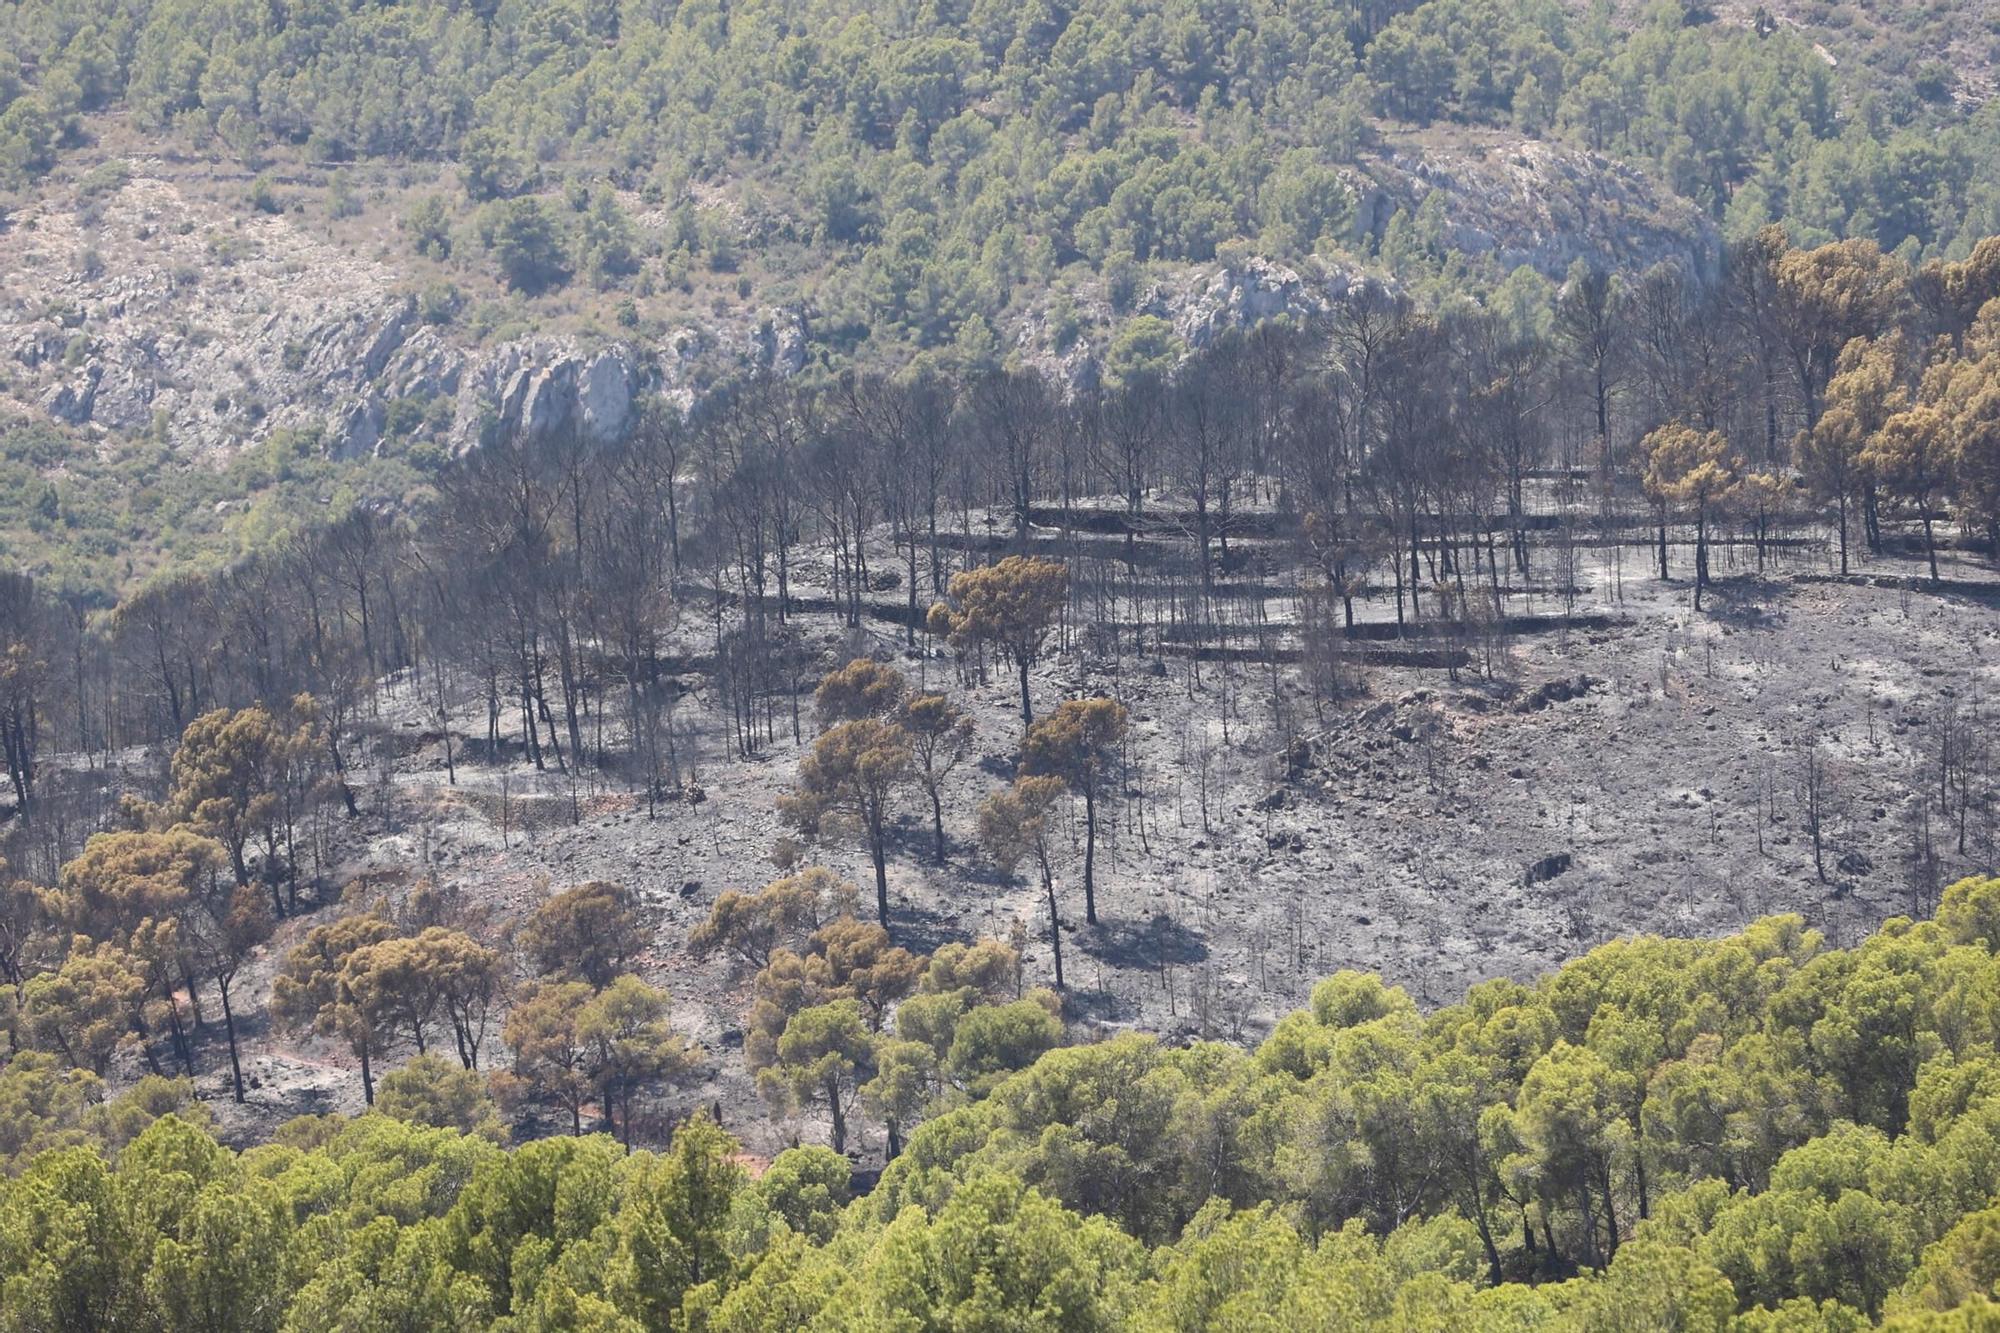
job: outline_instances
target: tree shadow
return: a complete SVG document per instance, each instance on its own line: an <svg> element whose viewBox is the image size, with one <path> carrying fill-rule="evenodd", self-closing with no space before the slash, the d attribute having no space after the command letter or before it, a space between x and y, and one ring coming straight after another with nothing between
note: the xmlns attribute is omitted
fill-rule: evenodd
<svg viewBox="0 0 2000 1333"><path fill-rule="evenodd" d="M1705 593L1704 616L1736 629L1770 631L1782 628L1787 620L1786 612L1776 603L1781 591L1777 581L1761 575L1748 574L1711 579Z"/></svg>
<svg viewBox="0 0 2000 1333"><path fill-rule="evenodd" d="M1082 952L1110 966L1137 969L1155 969L1165 966L1186 966L1206 961L1210 951L1200 934L1160 913L1141 923L1105 919L1094 929L1086 927L1074 936Z"/></svg>
<svg viewBox="0 0 2000 1333"><path fill-rule="evenodd" d="M954 881L991 879L991 870L977 854L977 847L968 840L956 836L949 823L952 813L948 808L944 843L947 861L941 865L936 859L936 839L927 805L920 792L915 800L916 812L895 820L887 831L887 843L893 860L908 863L931 875L949 872Z"/></svg>
<svg viewBox="0 0 2000 1333"><path fill-rule="evenodd" d="M892 899L889 931L892 943L917 954L929 954L948 942L970 943L978 938L981 931L958 912L942 912L904 901L899 903Z"/></svg>
<svg viewBox="0 0 2000 1333"><path fill-rule="evenodd" d="M1839 583L1854 586L1881 588L1937 596L1948 601L2000 609L2000 581L1946 576L1932 582L1926 575L1907 575L1873 572L1856 572L1847 575L1829 574L1811 574L1798 576L1799 582Z"/></svg>
<svg viewBox="0 0 2000 1333"><path fill-rule="evenodd" d="M1116 1023L1127 1021L1138 1014L1138 1007L1128 998L1109 990L1074 986L1062 993L1063 1015L1073 1022Z"/></svg>

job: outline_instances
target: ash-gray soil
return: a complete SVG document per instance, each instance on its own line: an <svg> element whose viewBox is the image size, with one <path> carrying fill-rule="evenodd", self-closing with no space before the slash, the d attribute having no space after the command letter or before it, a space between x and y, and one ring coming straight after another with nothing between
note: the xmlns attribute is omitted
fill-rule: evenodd
<svg viewBox="0 0 2000 1333"><path fill-rule="evenodd" d="M1918 560L1880 556L1843 578L1817 543L1773 549L1762 573L1748 545L1717 550L1718 578L1696 614L1688 582L1653 579L1651 550L1635 543L1575 548L1575 595L1523 589L1509 596L1510 628L1426 651L1358 651L1341 667L1341 697L1307 690L1302 668L1178 641L1159 605L1105 603L1127 622L1067 626L1062 649L1032 673L1037 710L1077 694L1114 694L1131 711L1131 742L1099 840L1097 926L1083 921L1080 811L1063 826L1061 880L1069 1016L1078 1036L1129 1027L1186 1039L1254 1040L1335 969L1376 970L1430 1005L1488 977L1531 978L1607 939L1638 933L1719 934L1766 914L1793 911L1842 942L1897 914L1928 912L1941 885L1993 859L1995 827L1986 739L2000 584L1980 558L1947 559L1943 584L1929 585ZM789 624L807 696L766 700L757 754L740 756L712 685L693 687L674 718L681 785L663 801L603 778L477 753L485 714L457 718L456 782L409 686L390 682L371 736L362 818L339 833L341 882L405 884L423 875L488 912L498 932L555 888L606 878L638 889L653 916L653 944L640 969L674 994L676 1022L707 1049L706 1075L663 1109L713 1104L753 1149L772 1149L814 1129L769 1116L740 1054L749 974L687 950L688 933L724 889L753 889L780 874L772 854L790 834L774 811L814 733L809 692L819 673L862 653L893 661L917 684L954 693L977 716L976 755L953 775L944 804L949 856L934 864L928 810L914 791L898 805L890 882L893 935L913 950L986 934L1020 937L1030 985L1052 979L1040 888L995 874L972 841L974 806L1014 773L1021 728L1014 677L997 665L983 678L896 621L906 592L887 588L856 628L829 610L798 609ZM219 1071L207 1075L230 1132L248 1138L299 1112L359 1108L359 1079L333 1045L280 1039L250 1015L251 1105L227 1108ZM1299 637L1244 576L1211 591L1213 621L1262 622L1280 643ZM865 888L871 871L858 841L803 848ZM261 1009L271 962L314 918L290 920L245 990ZM713 633L706 607L690 596L682 630L690 655ZM1358 604L1363 624L1393 620L1393 603L1383 593ZM808 567L795 586L802 609L821 603Z"/></svg>

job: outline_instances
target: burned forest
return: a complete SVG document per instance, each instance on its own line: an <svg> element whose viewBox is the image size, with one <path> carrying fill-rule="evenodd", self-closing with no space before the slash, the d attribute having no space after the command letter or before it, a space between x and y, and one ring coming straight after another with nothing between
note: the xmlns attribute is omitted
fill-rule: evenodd
<svg viewBox="0 0 2000 1333"><path fill-rule="evenodd" d="M684 410L650 398L614 441L572 430L491 432L410 505L357 506L262 551L151 578L111 606L11 575L0 598L0 730L12 789L0 917L13 1079L45 1104L17 1152L81 1134L118 1143L118 1117L192 1117L224 1143L321 1151L378 1117L446 1129L481 1151L659 1153L674 1181L703 1169L818 1244L878 1197L946 1209L1013 1176L942 1183L947 1126L981 1124L950 1172L989 1159L1148 1245L1179 1236L1206 1201L1290 1198L1315 1225L1405 1234L1413 1207L1465 1227L1469 1269L1493 1281L1619 1269L1620 1208L1645 1216L1661 1186L1710 1178L1644 1096L1643 1136L1562 1145L1539 1102L1562 1063L1600 1059L1582 1031L1536 1038L1513 1090L1477 1082L1508 1118L1451 1147L1430 1124L1439 1173L1399 1181L1390 1149L1321 1183L1284 1134L1345 1133L1346 1102L1285 1110L1278 1146L1230 1147L1238 1182L1098 1196L1087 1167L1021 1156L996 1120L1042 1079L1198 1076L1253 1100L1248 1062L1277 1071L1374 1024L1416 1041L1425 1024L1530 989L1569 1024L1559 989L1623 950L1765 950L1800 976L1928 920L1968 940L1992 882L1965 878L1996 862L1991 683L2000 482L2000 242L1913 269L1870 242L1797 247L1773 229L1731 248L1714 272L1577 270L1544 300L1427 305L1385 282L1359 285L1322 317L1226 332L1183 354L1141 328L1088 384L1065 385L1029 368L745 375ZM1827 1113L1889 1128L1909 1108Z"/></svg>

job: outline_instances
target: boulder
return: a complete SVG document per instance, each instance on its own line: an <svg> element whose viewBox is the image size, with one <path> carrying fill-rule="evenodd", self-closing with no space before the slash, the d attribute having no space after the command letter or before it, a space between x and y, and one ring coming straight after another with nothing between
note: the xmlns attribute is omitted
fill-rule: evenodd
<svg viewBox="0 0 2000 1333"><path fill-rule="evenodd" d="M330 457L343 460L357 459L375 451L381 441L386 420L386 409L380 397L371 395L345 403L337 408L326 424L325 446Z"/></svg>
<svg viewBox="0 0 2000 1333"><path fill-rule="evenodd" d="M151 427L154 411L171 399L171 391L161 391L159 366L144 340L135 340L117 362L107 366L97 382L91 409L91 420L113 430L136 433Z"/></svg>
<svg viewBox="0 0 2000 1333"><path fill-rule="evenodd" d="M91 419L98 385L103 373L103 366L94 360L86 365L79 376L53 385L40 397L39 406L52 418L74 425L81 425Z"/></svg>
<svg viewBox="0 0 2000 1333"><path fill-rule="evenodd" d="M605 349L589 360L577 379L576 396L581 428L586 438L598 443L609 443L622 437L630 426L636 378L630 353L622 346Z"/></svg>
<svg viewBox="0 0 2000 1333"><path fill-rule="evenodd" d="M797 307L782 307L765 310L750 340L751 357L757 365L780 376L788 377L799 372L805 365L809 335L803 310Z"/></svg>
<svg viewBox="0 0 2000 1333"><path fill-rule="evenodd" d="M433 329L421 328L413 332L396 351L378 379L386 398L414 398L427 401L439 397L451 397L457 394L465 362L463 354L443 341Z"/></svg>
<svg viewBox="0 0 2000 1333"><path fill-rule="evenodd" d="M1556 878L1567 872L1573 864L1573 857L1568 851L1547 856L1528 865L1524 870L1522 883L1527 888Z"/></svg>
<svg viewBox="0 0 2000 1333"><path fill-rule="evenodd" d="M528 337L504 344L484 355L462 361L434 360L430 382L455 396L455 418L450 437L453 452L463 453L493 438L519 432L530 438L546 438L574 428L592 443L608 443L623 437L632 426L638 396L647 378L632 347L619 343L586 352L570 337ZM668 346L669 353L684 355L685 342Z"/></svg>
<svg viewBox="0 0 2000 1333"><path fill-rule="evenodd" d="M545 438L570 427L576 418L578 361L575 357L564 353L534 371L528 380L517 417L502 420L506 426L514 428L531 438Z"/></svg>

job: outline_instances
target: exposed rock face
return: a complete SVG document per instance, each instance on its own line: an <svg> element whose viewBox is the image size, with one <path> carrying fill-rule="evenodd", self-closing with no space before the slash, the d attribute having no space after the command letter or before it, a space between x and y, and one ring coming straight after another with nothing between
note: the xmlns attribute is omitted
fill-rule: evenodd
<svg viewBox="0 0 2000 1333"><path fill-rule="evenodd" d="M758 361L761 367L782 376L790 376L802 370L806 362L809 332L803 311L796 308L768 310L758 330L755 341Z"/></svg>
<svg viewBox="0 0 2000 1333"><path fill-rule="evenodd" d="M386 418L386 407L378 397L372 395L350 402L337 409L327 422L326 443L331 456L345 460L358 458L373 452L382 439Z"/></svg>
<svg viewBox="0 0 2000 1333"><path fill-rule="evenodd" d="M1721 251L1717 228L1692 203L1678 197L1634 167L1589 152L1503 132L1467 130L1441 145L1420 141L1390 147L1366 163L1356 182L1358 234L1381 239L1397 210L1413 217L1429 195L1439 195L1447 245L1472 256L1488 256L1504 272L1525 264L1558 279L1578 257L1613 268L1640 269L1674 258L1710 273Z"/></svg>
<svg viewBox="0 0 2000 1333"><path fill-rule="evenodd" d="M87 364L80 377L55 384L44 393L39 401L40 408L54 418L74 425L90 420L94 407L97 391L103 372L102 364L94 360Z"/></svg>
<svg viewBox="0 0 2000 1333"><path fill-rule="evenodd" d="M280 428L317 429L329 454L350 459L377 451L413 401L433 425L450 413L442 438L457 453L511 431L613 441L631 428L641 395L660 394L685 409L716 379L746 367L796 375L817 355L807 308L797 305L748 310L672 330L650 348L544 334L478 347L460 330L426 325L403 272L339 248L288 216L243 215L182 192L161 168L134 161L129 184L83 208L55 188L0 233L0 399L78 427L136 434L159 423L179 456L219 464ZM1411 137L1368 158L1354 174L1357 241L1383 237L1398 211L1413 219L1427 198L1444 243L1506 269L1526 263L1556 278L1580 255L1627 268L1677 256L1705 271L1718 251L1713 227L1637 171L1586 153L1490 130ZM1206 347L1225 331L1280 317L1313 318L1340 302L1363 272L1316 259L1294 266L1253 257L1172 272L1138 297L1135 310L1165 319L1188 348ZM1060 334L1045 304L1034 301L1009 324L1016 355L1074 393L1095 388L1108 339L1133 308L1114 311L1100 286L1086 284Z"/></svg>
<svg viewBox="0 0 2000 1333"><path fill-rule="evenodd" d="M390 397L407 397L425 400L441 397L453 397L457 394L464 365L463 352L443 340L434 328L420 327L410 334L396 351L376 380L386 386Z"/></svg>
<svg viewBox="0 0 2000 1333"><path fill-rule="evenodd" d="M531 436L546 436L573 430L592 442L603 443L620 438L631 426L635 398L644 383L633 350L620 344L587 353L569 339L531 337L506 344L470 362L458 378L456 414L450 440L455 451L461 452L495 436L523 432Z"/></svg>
<svg viewBox="0 0 2000 1333"><path fill-rule="evenodd" d="M329 445L339 452L361 453L379 441L387 401L398 395L384 377L421 326L413 303L397 291L390 271L333 249L281 217L238 219L190 199L140 166L126 187L92 205L92 222L47 198L0 238L0 270L8 274L0 316L15 331L5 344L16 364L5 377L13 393L65 422L133 434L163 420L168 440L183 457L224 459L280 426L329 426ZM88 358L80 370L69 370L80 348Z"/></svg>
<svg viewBox="0 0 2000 1333"><path fill-rule="evenodd" d="M0 237L0 357L8 361L0 392L69 425L132 433L150 428L158 414L177 453L194 460L221 462L280 427L317 428L329 455L354 459L379 449L398 400L452 403L449 443L460 450L477 445L484 430L577 431L594 442L612 441L630 428L638 395L656 378L674 384L692 376L692 367L676 364L667 377L653 375L630 345L593 346L571 337L532 337L489 348L469 347L423 321L400 273L335 249L284 217L234 218L182 195L170 182L146 175L142 162L130 183L101 204L87 234L73 210L48 199ZM805 362L803 320L778 325L769 362L790 369ZM703 350L699 337L677 347Z"/></svg>
<svg viewBox="0 0 2000 1333"><path fill-rule="evenodd" d="M1389 149L1354 174L1356 243L1381 240L1398 210L1411 220L1434 194L1449 247L1488 259L1502 273L1525 264L1558 281L1578 257L1612 268L1637 269L1672 260L1711 275L1721 250L1718 234L1706 216L1633 168L1592 154L1501 131L1458 131L1443 145L1428 142ZM1136 300L1135 311L1164 319L1188 348L1204 348L1225 332L1278 318L1309 320L1333 310L1358 284L1385 281L1381 275L1316 258L1294 267L1254 255L1231 264L1198 265L1155 285ZM1015 329L1016 353L1073 393L1097 383L1102 349L1084 338L1056 348L1045 310L1023 315ZM1113 323L1109 302L1098 289L1075 293L1078 310Z"/></svg>
<svg viewBox="0 0 2000 1333"><path fill-rule="evenodd" d="M1358 284L1378 280L1357 269L1316 260L1298 269L1256 255L1235 264L1195 266L1151 287L1136 299L1132 313L1151 315L1167 322L1186 348L1206 348L1225 332L1280 318L1310 320L1331 311ZM1013 335L1016 355L1071 394L1093 391L1101 382L1104 343L1083 335L1057 348L1046 311L1035 309L1020 319ZM1099 291L1085 291L1077 303L1078 310L1106 323L1116 322L1108 302Z"/></svg>
<svg viewBox="0 0 2000 1333"><path fill-rule="evenodd" d="M626 432L631 422L634 393L638 385L638 377L629 351L621 346L603 350L585 364L579 376L577 394L579 425L586 438L601 442L615 440Z"/></svg>
<svg viewBox="0 0 2000 1333"><path fill-rule="evenodd" d="M1205 348L1226 330L1245 328L1280 317L1308 318L1325 313L1346 296L1356 282L1366 280L1358 270L1316 263L1306 274L1261 257L1253 257L1236 266L1192 271L1182 285L1169 289L1155 288L1143 305L1147 311L1166 319L1189 348Z"/></svg>

